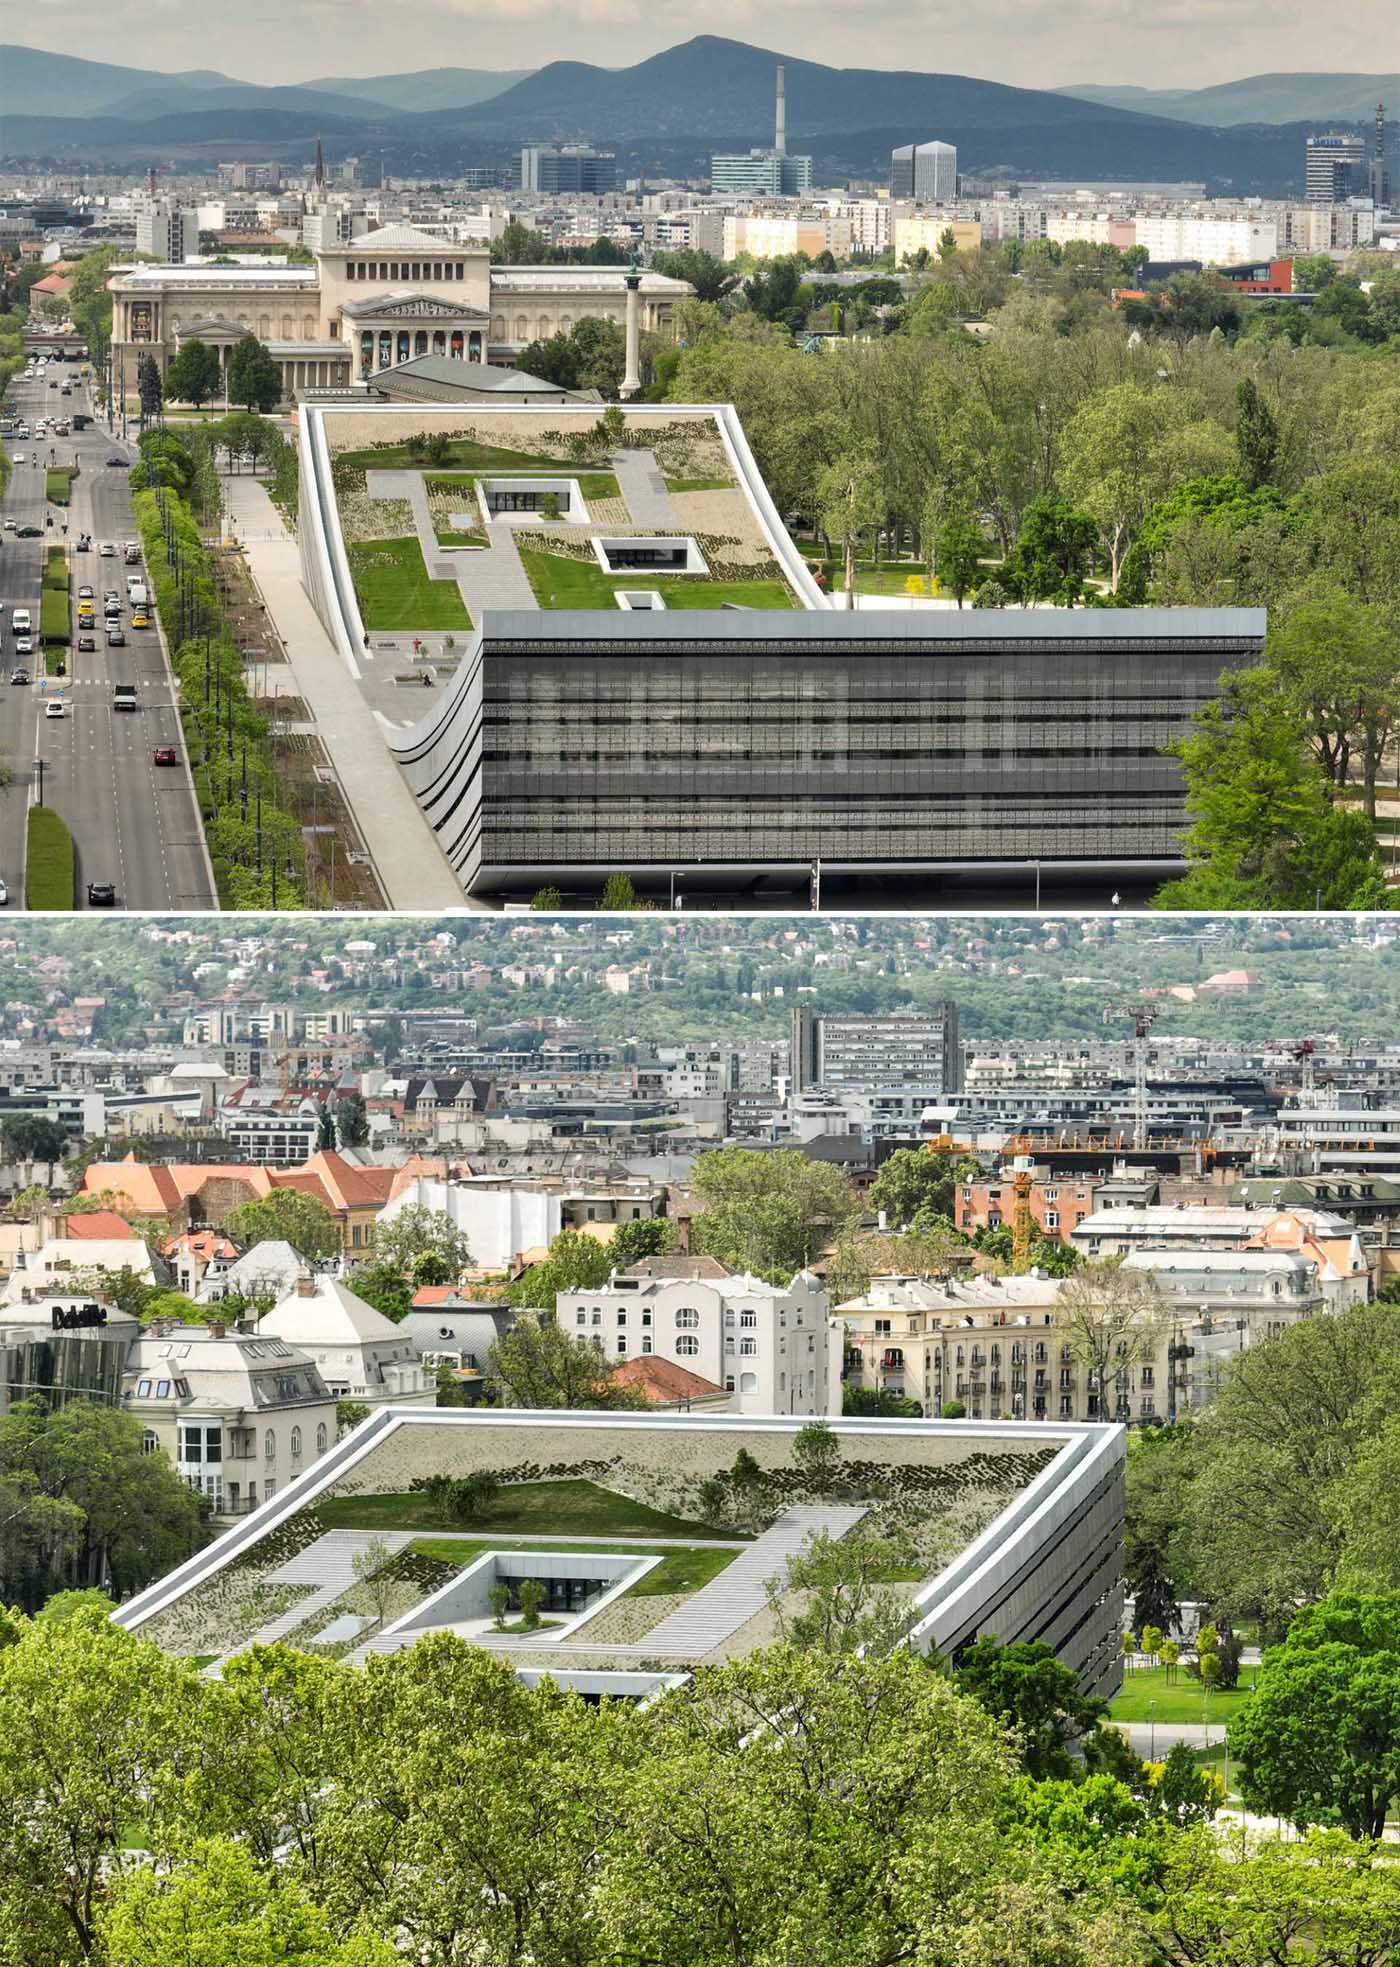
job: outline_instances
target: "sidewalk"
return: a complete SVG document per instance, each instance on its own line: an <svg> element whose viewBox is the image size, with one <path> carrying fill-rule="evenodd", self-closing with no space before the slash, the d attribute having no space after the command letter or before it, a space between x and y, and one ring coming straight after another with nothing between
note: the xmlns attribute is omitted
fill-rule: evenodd
<svg viewBox="0 0 1400 1967"><path fill-rule="evenodd" d="M354 814L390 909L431 911L480 907L468 899L386 746L374 714L353 682L302 588L298 547L262 484L246 474L223 479L227 511L251 571L284 642L297 693L306 704Z"/></svg>

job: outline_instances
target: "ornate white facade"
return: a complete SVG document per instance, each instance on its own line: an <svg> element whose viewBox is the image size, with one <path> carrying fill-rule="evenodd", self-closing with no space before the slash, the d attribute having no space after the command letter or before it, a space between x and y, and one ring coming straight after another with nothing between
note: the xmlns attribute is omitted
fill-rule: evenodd
<svg viewBox="0 0 1400 1967"><path fill-rule="evenodd" d="M626 324L626 268L492 266L487 247L455 245L411 227L393 225L318 249L312 265L139 264L113 271L113 360L130 387L141 355L152 354L163 372L184 341L197 338L220 350L223 360L242 334L256 334L282 366L287 398L307 388L340 387L417 356L432 354L510 367L521 347L595 317ZM640 327L650 333L662 330L675 304L691 292L689 284L647 271L640 275Z"/></svg>

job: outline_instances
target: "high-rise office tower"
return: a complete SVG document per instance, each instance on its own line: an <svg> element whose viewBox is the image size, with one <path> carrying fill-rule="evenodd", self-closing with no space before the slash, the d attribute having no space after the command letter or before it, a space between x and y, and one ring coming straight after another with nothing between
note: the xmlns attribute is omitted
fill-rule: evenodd
<svg viewBox="0 0 1400 1967"><path fill-rule="evenodd" d="M1349 197L1366 195L1369 189L1367 145L1364 138L1336 133L1307 137L1305 195L1307 202L1335 204L1344 202Z"/></svg>
<svg viewBox="0 0 1400 1967"><path fill-rule="evenodd" d="M955 146L939 141L900 146L892 152L890 186L892 198L934 205L950 205L957 200L957 151Z"/></svg>
<svg viewBox="0 0 1400 1967"><path fill-rule="evenodd" d="M1373 202L1379 206L1388 205L1390 200L1390 179L1385 104L1378 103L1375 114L1375 137L1370 169L1370 191Z"/></svg>

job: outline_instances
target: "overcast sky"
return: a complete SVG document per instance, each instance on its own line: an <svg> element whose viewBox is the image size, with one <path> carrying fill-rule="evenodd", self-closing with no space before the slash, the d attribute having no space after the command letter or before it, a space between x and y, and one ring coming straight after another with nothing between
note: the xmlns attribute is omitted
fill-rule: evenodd
<svg viewBox="0 0 1400 1967"><path fill-rule="evenodd" d="M292 82L329 74L366 75L441 66L515 70L569 57L620 68L703 30L836 65L956 72L1031 87L1097 82L1197 87L1260 72L1319 69L1372 71L1392 66L1394 0L1355 0L1339 11L1276 0L982 0L883 0L881 5L838 0L814 9L808 0L711 0L701 9L690 0L358 0L243 0L217 7L208 0L72 0L37 10L30 0L0 0L0 40L117 63L166 70L213 68L252 82ZM800 105L793 103L790 120L800 129Z"/></svg>

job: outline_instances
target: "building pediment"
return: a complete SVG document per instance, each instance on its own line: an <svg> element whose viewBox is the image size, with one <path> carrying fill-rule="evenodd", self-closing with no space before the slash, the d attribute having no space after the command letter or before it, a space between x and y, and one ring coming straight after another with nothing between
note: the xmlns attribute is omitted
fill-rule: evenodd
<svg viewBox="0 0 1400 1967"><path fill-rule="evenodd" d="M346 318L363 323L384 320L428 319L459 322L466 321L485 323L488 317L481 311L462 302L416 292L401 292L384 294L342 304L341 313Z"/></svg>
<svg viewBox="0 0 1400 1967"><path fill-rule="evenodd" d="M177 341L182 342L194 339L207 341L229 339L236 341L248 333L248 329L237 322L222 318L210 317L182 324L176 331Z"/></svg>

